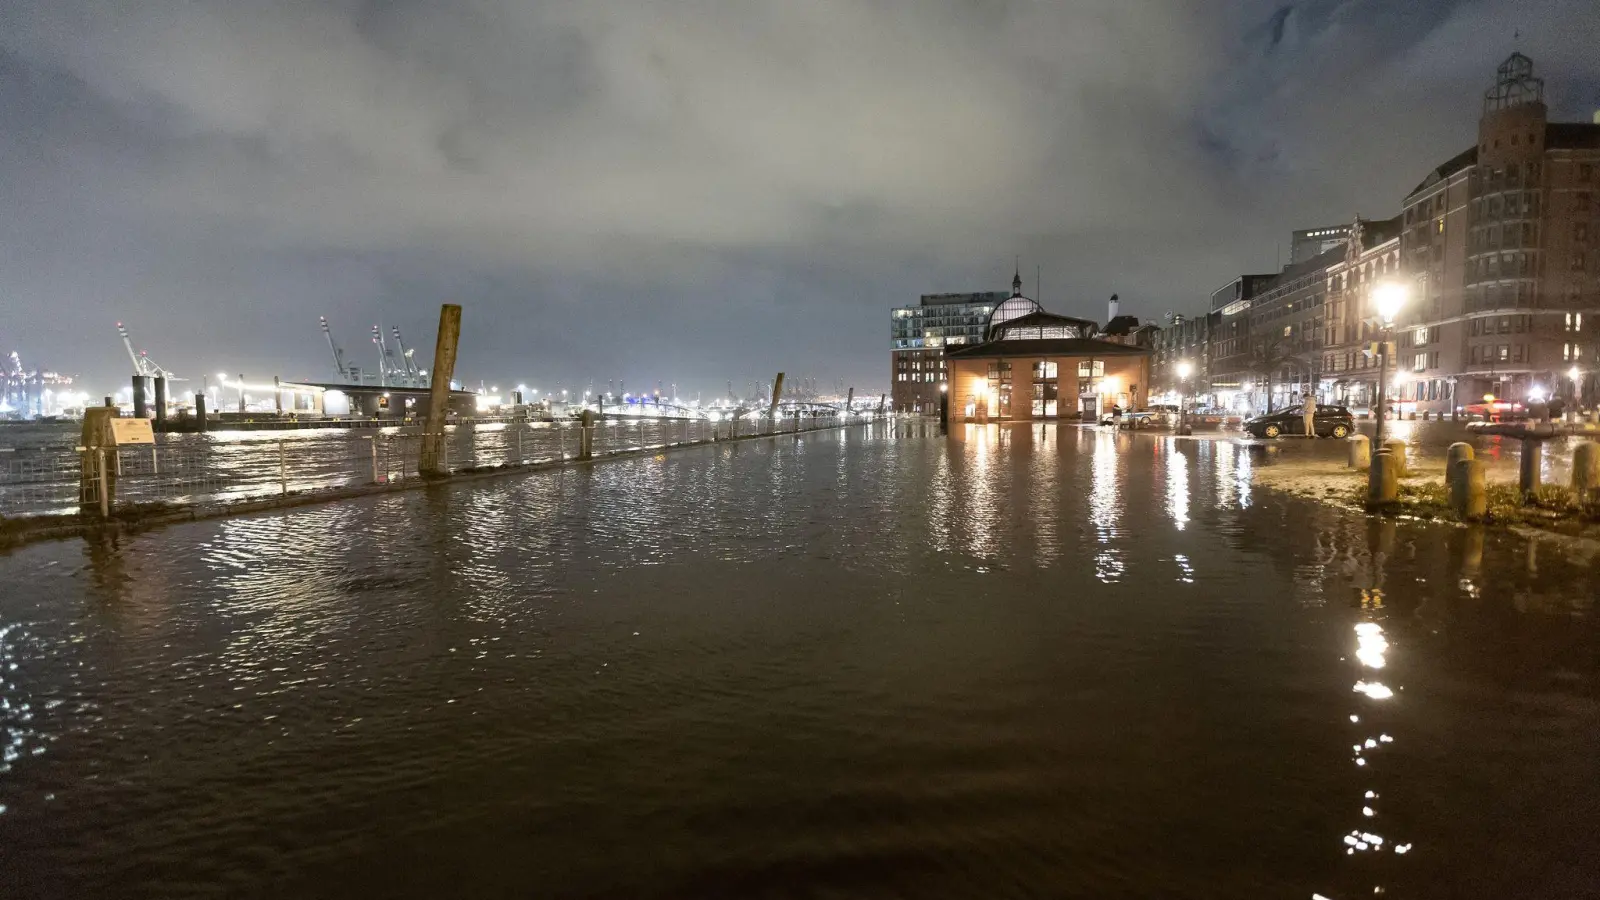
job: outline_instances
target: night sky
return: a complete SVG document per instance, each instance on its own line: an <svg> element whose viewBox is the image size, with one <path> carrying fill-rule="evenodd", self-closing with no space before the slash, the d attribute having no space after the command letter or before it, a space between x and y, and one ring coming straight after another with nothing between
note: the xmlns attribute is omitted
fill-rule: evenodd
<svg viewBox="0 0 1600 900"><path fill-rule="evenodd" d="M666 382L713 393L780 370L875 391L888 386L888 309L927 292L1007 289L1017 255L1030 294L1040 265L1047 308L1101 319L1110 293L1141 318L1201 309L1210 291L1242 271L1274 271L1291 229L1389 215L1430 168L1473 143L1481 93L1506 54L1521 48L1547 80L1552 119L1589 121L1600 102L1600 16L1591 0L1222 2L1218 0L992 0L639 2L131 0L0 0L0 351L21 350L29 364L83 374L94 391L122 385L130 368L113 325L123 319L153 358L183 375L227 370L261 378L333 378L316 317L326 314L353 359L371 364L370 326L381 319L430 356L439 302L465 306L459 378L552 387Z"/></svg>

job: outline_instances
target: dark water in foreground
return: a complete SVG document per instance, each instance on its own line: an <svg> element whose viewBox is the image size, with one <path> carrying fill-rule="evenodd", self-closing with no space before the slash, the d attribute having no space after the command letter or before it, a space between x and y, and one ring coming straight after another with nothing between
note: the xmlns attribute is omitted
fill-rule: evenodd
<svg viewBox="0 0 1600 900"><path fill-rule="evenodd" d="M0 558L0 805L0 896L727 897L1372 897L1581 897L1600 888L1600 632L1592 613L1600 580L1554 545L1374 521L1251 490L1240 447L1073 429L1020 427L958 442L827 432L185 526L105 544L47 543Z"/></svg>

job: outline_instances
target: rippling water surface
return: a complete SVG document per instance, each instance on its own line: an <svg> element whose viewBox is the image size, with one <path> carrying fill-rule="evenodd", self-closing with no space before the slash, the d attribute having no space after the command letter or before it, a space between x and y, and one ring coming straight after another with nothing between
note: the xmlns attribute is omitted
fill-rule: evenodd
<svg viewBox="0 0 1600 900"><path fill-rule="evenodd" d="M1459 529L1379 522L1253 490L1247 449L1085 429L1018 426L907 440L853 428L182 526L112 542L35 544L0 559L0 892L4 897L175 896L1026 897L1572 897L1600 890L1600 633L1592 613L1600 579L1559 545Z"/></svg>

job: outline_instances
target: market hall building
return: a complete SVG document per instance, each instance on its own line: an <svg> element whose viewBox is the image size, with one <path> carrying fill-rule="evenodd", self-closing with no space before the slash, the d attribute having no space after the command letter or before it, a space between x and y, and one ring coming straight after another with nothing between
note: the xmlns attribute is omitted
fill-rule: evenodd
<svg viewBox="0 0 1600 900"><path fill-rule="evenodd" d="M1095 338L1098 329L1095 322L1046 312L1019 290L991 313L982 344L945 348L951 421L974 422L1082 419L1093 422L1112 408L1141 409L1148 405L1151 368L1149 349Z"/></svg>

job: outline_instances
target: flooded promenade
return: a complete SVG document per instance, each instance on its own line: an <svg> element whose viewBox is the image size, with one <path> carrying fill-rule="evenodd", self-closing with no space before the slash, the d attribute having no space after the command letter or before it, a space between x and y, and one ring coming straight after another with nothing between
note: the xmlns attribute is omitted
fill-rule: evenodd
<svg viewBox="0 0 1600 900"><path fill-rule="evenodd" d="M720 897L1357 896L1422 897L1584 896L1600 889L1600 628L1594 616L1600 576L1559 541L1362 517L1253 486L1251 452L1240 444L1021 424L915 439L847 428L183 525L115 539L37 543L0 556L0 878L5 897L364 896Z"/></svg>

